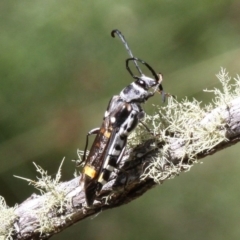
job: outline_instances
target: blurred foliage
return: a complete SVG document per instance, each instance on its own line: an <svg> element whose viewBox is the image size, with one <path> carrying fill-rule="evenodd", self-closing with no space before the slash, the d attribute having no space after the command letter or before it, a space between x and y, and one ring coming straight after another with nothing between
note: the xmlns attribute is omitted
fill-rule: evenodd
<svg viewBox="0 0 240 240"><path fill-rule="evenodd" d="M83 149L86 134L89 129L100 125L103 113L111 96L117 93L132 80L125 69L125 60L128 56L119 40L110 37L110 31L116 28L123 32L135 56L143 59L164 75L164 87L167 92L177 95L179 99L185 96L194 97L205 102L212 98L209 94L203 94L202 89L215 87L219 85L215 76L221 66L226 67L232 76L239 73L240 39L240 17L239 12L240 2L236 0L190 1L164 0L158 1L150 0L106 1L26 0L18 1L0 0L0 77L1 81L0 94L0 157L1 161L0 178L0 195L5 197L9 205L21 202L31 194L33 189L18 179L13 178L13 174L33 179L36 173L31 162L35 162L48 170L50 174L55 174L61 160L65 155L66 159L63 169L63 181L72 178L75 167L71 160L77 157L76 148ZM205 160L203 165L194 167L191 172L165 184L146 194L141 198L124 207L103 213L95 219L82 222L57 235L53 239L158 239L239 239L240 231L238 224L240 218L238 184L238 147L232 147ZM151 112L151 102L161 102L156 97L145 106L147 113Z"/></svg>

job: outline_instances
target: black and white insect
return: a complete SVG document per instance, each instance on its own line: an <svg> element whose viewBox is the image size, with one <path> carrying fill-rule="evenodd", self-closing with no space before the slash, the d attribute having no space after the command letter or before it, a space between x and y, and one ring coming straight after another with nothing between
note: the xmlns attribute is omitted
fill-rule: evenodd
<svg viewBox="0 0 240 240"><path fill-rule="evenodd" d="M119 95L112 96L105 113L101 127L90 130L87 135L86 145L83 157L85 163L80 181L80 183L84 189L87 206L91 206L96 198L99 194L104 184L108 182L111 172L117 169L125 150L128 136L135 128L144 116L144 112L141 105L151 97L158 91L164 94L163 89L161 84L162 80L162 74L156 74L152 67L144 61L138 58L134 57L124 37L119 30L114 30L110 33L114 38L116 33L123 43L130 56L126 61L126 68L135 81L123 89ZM87 158L86 159L86 154L88 142L88 136L96 133L96 137L93 143ZM137 63L143 64L151 73L153 77L145 76ZM129 66L130 61L134 63L139 74L139 76L134 75Z"/></svg>

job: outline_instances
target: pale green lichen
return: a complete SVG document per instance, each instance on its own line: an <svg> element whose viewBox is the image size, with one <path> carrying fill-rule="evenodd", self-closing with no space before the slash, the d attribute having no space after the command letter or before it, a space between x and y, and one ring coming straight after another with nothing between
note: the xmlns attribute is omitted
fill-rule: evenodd
<svg viewBox="0 0 240 240"><path fill-rule="evenodd" d="M16 206L14 207L8 207L6 203L4 198L1 195L0 198L0 239L3 240L12 240L12 237L11 237L14 232L14 227L13 225L17 218L16 214L14 212L16 208Z"/></svg>
<svg viewBox="0 0 240 240"><path fill-rule="evenodd" d="M50 177L47 172L37 164L33 163L35 166L38 173L40 173L40 176L37 181L21 177L15 176L21 179L28 181L30 185L32 185L39 190L41 194L45 194L45 201L42 207L35 210L31 210L30 214L33 214L38 217L39 225L38 231L41 233L45 233L49 232L54 231L54 227L53 216L58 215L63 213L69 203L68 199L66 197L66 192L58 187L59 185L61 177L61 170L64 159L60 165L55 178Z"/></svg>
<svg viewBox="0 0 240 240"><path fill-rule="evenodd" d="M229 107L233 99L240 96L240 77L234 78L235 83L230 84L231 79L225 69L222 68L219 74L216 75L222 85L222 90L216 88L212 90L205 90L205 92L213 93L215 97L210 104L202 107L200 102L195 99L191 101L186 98L180 101L178 101L172 97L168 98L168 104L165 106L155 106L156 111L153 116L146 115L144 123L151 129L151 133L146 133L146 129L140 125L138 127L135 132L131 135L129 144L132 147L150 138L154 135L156 139L156 142L164 142L164 147L160 149L157 157L153 157L151 162L142 175L142 179L151 178L156 182L159 183L168 178L174 177L183 171L188 171L191 167L193 162L197 162L197 154L209 151L221 142L226 141L226 116L224 116L225 111L222 111ZM173 164L168 161L170 152L175 150L171 149L171 145L176 139L180 146L174 153L180 161L179 164ZM188 157L188 163L186 164L180 160ZM211 119L206 118L211 111Z"/></svg>

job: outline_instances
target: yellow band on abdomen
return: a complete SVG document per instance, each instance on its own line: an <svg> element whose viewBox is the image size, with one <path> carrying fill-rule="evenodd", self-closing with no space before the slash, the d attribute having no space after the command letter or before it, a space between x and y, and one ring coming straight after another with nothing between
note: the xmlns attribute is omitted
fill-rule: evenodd
<svg viewBox="0 0 240 240"><path fill-rule="evenodd" d="M104 131L104 136L107 138L109 138L111 134L111 132L107 131L105 133Z"/></svg>
<svg viewBox="0 0 240 240"><path fill-rule="evenodd" d="M92 178L95 178L97 172L92 168L88 166L85 166L83 170L83 173L87 175Z"/></svg>

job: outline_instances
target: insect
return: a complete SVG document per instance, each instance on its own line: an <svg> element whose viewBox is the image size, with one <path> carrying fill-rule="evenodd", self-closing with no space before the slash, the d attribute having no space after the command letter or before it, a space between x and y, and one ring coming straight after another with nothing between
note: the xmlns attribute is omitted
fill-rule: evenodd
<svg viewBox="0 0 240 240"><path fill-rule="evenodd" d="M163 75L155 73L151 66L141 59L134 57L124 37L119 30L112 30L111 35L115 38L115 34L119 36L130 56L130 58L126 59L126 68L135 81L123 89L119 95L112 96L105 113L101 127L90 130L87 135L86 144L83 157L85 163L80 181L80 183L84 189L87 206L91 206L96 198L99 194L104 184L108 182L110 175L117 167L124 153L128 136L135 128L144 116L144 111L140 105L154 95L156 91L163 93L163 88L161 84ZM88 143L88 136L96 133L96 136L89 153L86 159L86 154ZM138 64L139 62L146 67L154 77L149 77L144 75ZM138 76L133 73L129 66L129 62L133 62L139 74ZM152 92L148 90L153 89Z"/></svg>

